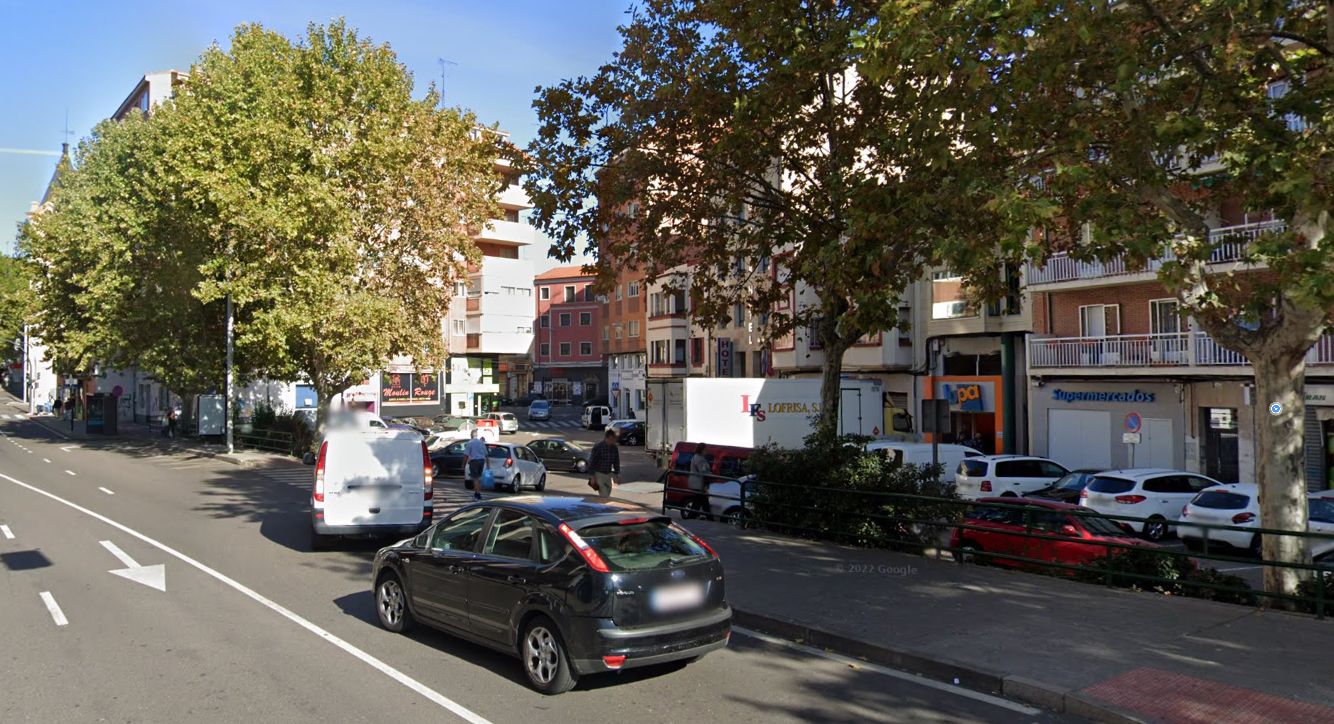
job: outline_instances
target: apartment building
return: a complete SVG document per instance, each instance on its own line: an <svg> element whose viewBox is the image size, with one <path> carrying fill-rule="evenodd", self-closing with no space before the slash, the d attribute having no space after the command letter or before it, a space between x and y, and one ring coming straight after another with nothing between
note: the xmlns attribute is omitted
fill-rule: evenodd
<svg viewBox="0 0 1334 724"><path fill-rule="evenodd" d="M734 304L728 319L713 327L702 326L693 317L687 290L692 282L691 266L683 265L670 270L648 286L647 329L648 378L699 377L765 377L772 373L766 314L753 314L742 304Z"/></svg>
<svg viewBox="0 0 1334 724"><path fill-rule="evenodd" d="M1162 260L1154 260L1145 270L1132 270L1121 258L1105 263L1085 263L1057 254L1042 267L1027 269L1028 288L1032 295L1034 334L1029 340L1031 426L1035 451L1070 465L1095 467L1160 466L1197 471L1228 483L1255 480L1256 415L1264 414L1269 401L1256 399L1252 374L1244 357L1222 347L1179 309L1177 301L1155 279ZM1311 489L1329 488L1334 467L1334 337L1327 333L1309 353L1306 392L1306 480ZM1265 232L1284 229L1284 222L1263 211L1250 210L1234 199L1223 199L1211 215L1212 272L1245 271L1239 261L1246 243Z"/></svg>
<svg viewBox="0 0 1334 724"><path fill-rule="evenodd" d="M577 403L607 399L607 370L604 366L600 341L602 305L593 289L594 277L577 266L563 266L554 268L536 276L531 283L537 294L534 363L531 392L555 401Z"/></svg>
<svg viewBox="0 0 1334 724"><path fill-rule="evenodd" d="M612 294L603 297L601 304L602 334L601 349L606 370L609 393L608 405L617 419L643 418L646 401L648 294L644 273L621 266Z"/></svg>

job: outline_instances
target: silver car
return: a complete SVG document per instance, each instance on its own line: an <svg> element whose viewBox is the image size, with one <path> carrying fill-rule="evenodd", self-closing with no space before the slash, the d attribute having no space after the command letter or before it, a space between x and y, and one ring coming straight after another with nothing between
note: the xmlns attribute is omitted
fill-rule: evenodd
<svg viewBox="0 0 1334 724"><path fill-rule="evenodd" d="M523 445L504 443L488 444L488 467L494 476L496 488L518 493L524 488L531 488L539 492L545 489L547 473L545 466L533 451Z"/></svg>
<svg viewBox="0 0 1334 724"><path fill-rule="evenodd" d="M513 433L517 433L519 429L519 424L517 418L514 414L507 412L493 412L486 414L485 418L497 420L502 434Z"/></svg>

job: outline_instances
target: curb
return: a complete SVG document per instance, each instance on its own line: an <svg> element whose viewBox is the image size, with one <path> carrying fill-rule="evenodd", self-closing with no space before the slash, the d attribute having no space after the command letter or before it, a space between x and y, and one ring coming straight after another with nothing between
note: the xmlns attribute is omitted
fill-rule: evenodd
<svg viewBox="0 0 1334 724"><path fill-rule="evenodd" d="M825 649L917 675L989 694L996 695L1055 712L1068 714L1107 724L1149 724L1152 720L1142 718L1085 697L1078 692L1037 680L987 670L942 657L902 648L888 647L820 630L787 619L734 608L732 621L736 625L810 646Z"/></svg>
<svg viewBox="0 0 1334 724"><path fill-rule="evenodd" d="M152 438L133 437L122 435L107 435L96 438L86 434L71 434L46 423L39 418L29 417L29 420L69 440L107 439L130 440L143 440L155 448L164 449L168 446ZM244 468L255 467L257 463L240 458L228 453L198 448L187 448L193 453Z"/></svg>

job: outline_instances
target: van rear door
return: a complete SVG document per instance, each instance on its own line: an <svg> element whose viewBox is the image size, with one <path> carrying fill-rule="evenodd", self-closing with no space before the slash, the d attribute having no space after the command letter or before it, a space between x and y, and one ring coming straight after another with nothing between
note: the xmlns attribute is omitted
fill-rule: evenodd
<svg viewBox="0 0 1334 724"><path fill-rule="evenodd" d="M331 526L394 526L409 525L422 521L425 477L420 435L410 431L394 430L341 431L329 437L325 466L325 522Z"/></svg>

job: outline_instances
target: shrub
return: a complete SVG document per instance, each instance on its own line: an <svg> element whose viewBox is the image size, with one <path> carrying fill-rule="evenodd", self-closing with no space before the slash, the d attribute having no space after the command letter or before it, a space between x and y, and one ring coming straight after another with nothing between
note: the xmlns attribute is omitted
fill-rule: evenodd
<svg viewBox="0 0 1334 724"><path fill-rule="evenodd" d="M1317 604L1316 600L1318 592L1322 595L1324 604L1324 615L1334 615L1334 573L1326 571L1319 571L1314 576L1299 583L1296 590L1297 595L1309 600L1300 600L1295 603L1295 607L1299 610L1311 613L1317 613ZM1318 590L1318 586L1323 587L1323 591Z"/></svg>
<svg viewBox="0 0 1334 724"><path fill-rule="evenodd" d="M1095 560L1082 566L1075 573L1076 580L1092 583L1106 583L1118 587L1169 593L1177 593L1180 589L1180 582L1193 572L1193 567L1188 558L1149 548L1137 548Z"/></svg>
<svg viewBox="0 0 1334 724"><path fill-rule="evenodd" d="M865 438L849 437L827 442L809 438L806 447L799 450L759 449L750 458L750 468L757 481L748 500L753 523L775 531L803 537L829 539L855 545L917 551L937 543L941 524L956 518L958 506L952 493L945 493L936 486L934 472L914 466L897 466L864 450Z"/></svg>
<svg viewBox="0 0 1334 724"><path fill-rule="evenodd" d="M1185 596L1222 602L1254 606L1258 603L1258 598L1251 586L1241 577L1220 572L1212 568L1205 568L1192 571L1187 575L1180 591Z"/></svg>

